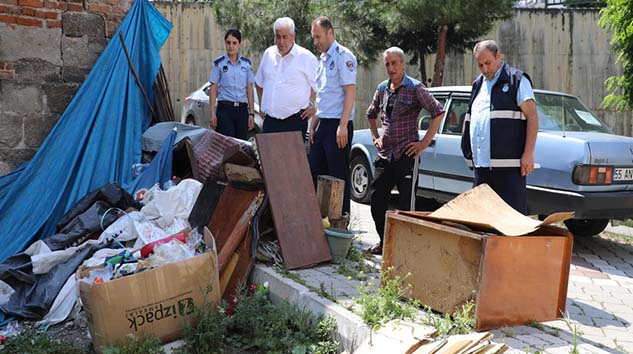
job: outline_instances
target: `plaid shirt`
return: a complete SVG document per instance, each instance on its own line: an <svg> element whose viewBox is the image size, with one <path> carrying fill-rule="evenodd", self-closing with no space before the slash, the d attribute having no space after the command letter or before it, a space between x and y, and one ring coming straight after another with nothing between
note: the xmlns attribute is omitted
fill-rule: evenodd
<svg viewBox="0 0 633 354"><path fill-rule="evenodd" d="M407 143L419 141L417 122L421 110L426 109L433 119L445 112L439 103L430 93L423 84L405 74L400 88L397 91L397 97L391 115L387 115L386 111L389 94L389 79L379 84L372 102L367 110L367 119L376 119L380 117L382 124L382 148L378 150L378 154L381 158L393 161L397 160L403 155Z"/></svg>

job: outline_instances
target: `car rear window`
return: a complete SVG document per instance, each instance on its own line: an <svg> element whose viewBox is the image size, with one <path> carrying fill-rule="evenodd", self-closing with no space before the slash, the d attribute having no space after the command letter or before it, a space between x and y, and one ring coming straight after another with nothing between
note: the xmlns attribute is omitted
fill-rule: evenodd
<svg viewBox="0 0 633 354"><path fill-rule="evenodd" d="M574 97L554 94L536 93L535 95L539 120L539 130L544 131L564 131L598 132L611 133L609 127L598 117L585 107L581 101Z"/></svg>

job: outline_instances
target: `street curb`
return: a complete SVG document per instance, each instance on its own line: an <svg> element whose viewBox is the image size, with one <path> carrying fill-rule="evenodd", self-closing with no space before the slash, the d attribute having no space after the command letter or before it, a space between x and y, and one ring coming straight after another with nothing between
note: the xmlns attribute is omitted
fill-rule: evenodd
<svg viewBox="0 0 633 354"><path fill-rule="evenodd" d="M271 267L259 264L256 264L251 273L251 281L258 283L268 283L268 287L271 299L274 304L284 300L297 305L301 308L307 309L314 313L318 313L332 317L336 320L342 349L352 353L365 342L369 341L370 337L370 331L369 327L365 325L359 316L347 310L340 305L319 296L311 291L306 287L278 273Z"/></svg>

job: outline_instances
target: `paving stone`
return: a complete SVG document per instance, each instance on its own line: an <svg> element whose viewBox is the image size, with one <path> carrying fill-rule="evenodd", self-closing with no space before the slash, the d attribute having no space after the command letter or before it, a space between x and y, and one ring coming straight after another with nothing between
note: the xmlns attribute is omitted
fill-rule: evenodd
<svg viewBox="0 0 633 354"><path fill-rule="evenodd" d="M579 284L574 284L573 283L592 284L592 280L589 278L584 276L570 275L569 280L571 281L574 286L577 286Z"/></svg>
<svg viewBox="0 0 633 354"><path fill-rule="evenodd" d="M554 345L558 345L567 344L567 342L557 336L543 332L544 333L541 333L533 334L532 337L536 337L542 340L547 343L548 343L547 347L550 347Z"/></svg>
<svg viewBox="0 0 633 354"><path fill-rule="evenodd" d="M580 334L583 339L587 336L604 336L604 333L601 328L592 326L583 325L579 325L577 328L577 333Z"/></svg>
<svg viewBox="0 0 633 354"><path fill-rule="evenodd" d="M496 338L496 336L494 342L499 343L505 343L509 348L517 350L523 350L529 345L515 338L512 337ZM508 352L507 350L506 353Z"/></svg>
<svg viewBox="0 0 633 354"><path fill-rule="evenodd" d="M618 305L609 303L605 303L604 306L607 310L614 313L615 314L619 314L626 313L633 314L633 308L629 305Z"/></svg>
<svg viewBox="0 0 633 354"><path fill-rule="evenodd" d="M615 320L610 320L598 318L595 318L594 320L596 327L600 328L604 331L609 330L614 330L627 331L627 327L623 322Z"/></svg>
<svg viewBox="0 0 633 354"><path fill-rule="evenodd" d="M528 344L531 347L535 347L542 348L546 347L549 343L540 338L535 335L520 335L515 337L516 339Z"/></svg>
<svg viewBox="0 0 633 354"><path fill-rule="evenodd" d="M592 279L593 283L597 285L604 286L616 286L620 285L614 280L610 279Z"/></svg>
<svg viewBox="0 0 633 354"><path fill-rule="evenodd" d="M563 346L556 346L545 349L545 353L550 354L570 354L573 348L571 345L565 345Z"/></svg>

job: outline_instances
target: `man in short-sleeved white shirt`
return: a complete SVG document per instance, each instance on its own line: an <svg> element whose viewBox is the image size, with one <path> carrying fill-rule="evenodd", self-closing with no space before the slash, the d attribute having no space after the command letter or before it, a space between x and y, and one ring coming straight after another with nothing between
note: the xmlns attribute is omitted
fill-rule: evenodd
<svg viewBox="0 0 633 354"><path fill-rule="evenodd" d="M260 62L255 79L256 87L260 103L260 110L265 115L263 133L273 132L300 131L305 140L307 129L307 121L315 112L313 101L316 90L316 77L317 59L311 52L295 43L295 28L294 21L287 16L276 20L273 26L275 37L275 45L266 49Z"/></svg>
<svg viewBox="0 0 633 354"><path fill-rule="evenodd" d="M312 120L310 128L310 145L309 161L314 184L316 189L318 175L330 175L341 179L345 181L343 212L350 212L349 160L350 146L353 135L353 119L356 88L357 60L350 50L339 44L335 39L333 25L327 17L321 16L314 20L311 31L314 43L321 54L317 71L316 116Z"/></svg>

